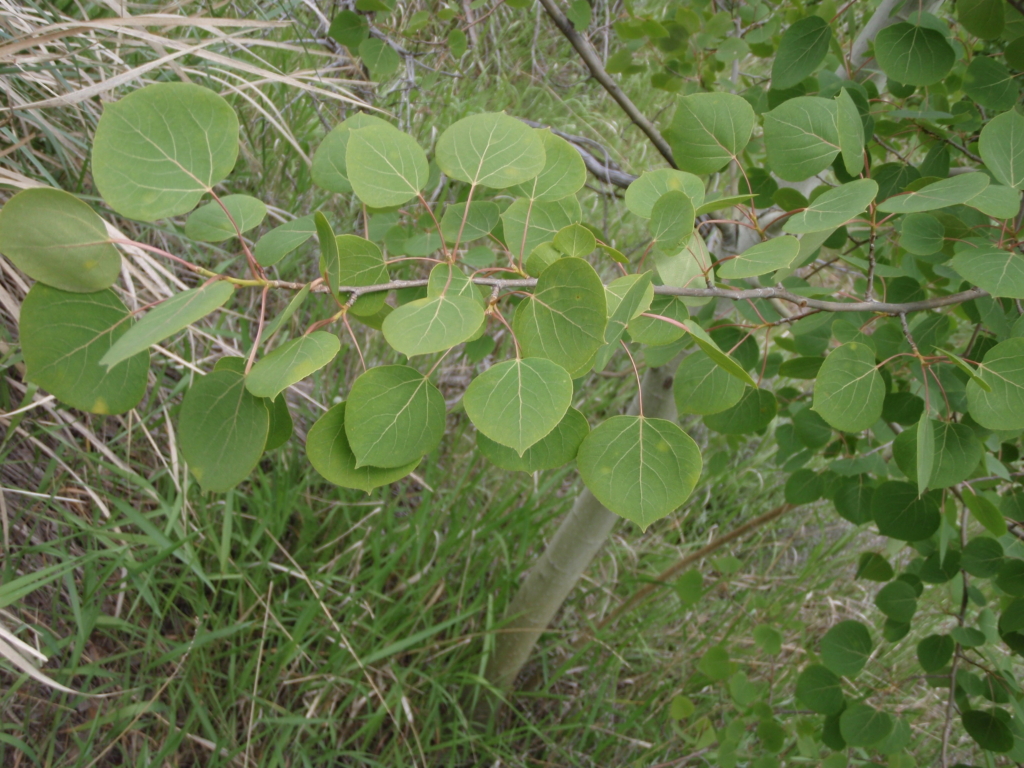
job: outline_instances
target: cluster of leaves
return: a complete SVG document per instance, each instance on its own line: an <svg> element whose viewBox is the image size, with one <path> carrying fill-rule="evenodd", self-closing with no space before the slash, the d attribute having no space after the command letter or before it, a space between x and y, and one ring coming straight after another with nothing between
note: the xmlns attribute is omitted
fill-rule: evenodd
<svg viewBox="0 0 1024 768"><path fill-rule="evenodd" d="M729 37L721 14L678 7L671 19L630 18L616 25L619 35L679 56L688 46L772 57L769 89L756 82L742 94L705 90L680 96L667 129L680 168L645 171L627 190L623 204L649 235L630 258L584 218L578 197L587 177L581 155L563 139L498 112L472 115L444 129L429 152L382 117L355 113L327 134L313 158L313 182L363 204L362 235L336 232L324 212L306 213L249 241L268 211L256 197L214 191L232 173L238 150L238 121L227 101L197 85L161 82L108 104L93 141L92 170L99 195L120 216L148 222L186 215L184 234L195 241L238 243L248 274L206 269L167 253L206 281L157 305L130 310L115 285L121 270L118 246L93 208L69 193L45 187L20 192L0 210L0 250L34 281L19 322L26 377L72 407L98 414L126 413L146 397L150 348L231 302L239 291L294 291L288 307L261 327L248 358L224 358L187 388L177 420L181 452L204 491L228 491L246 478L264 453L286 443L293 429L284 390L331 364L355 321L377 330L396 353L394 364L368 368L309 430L305 450L314 468L330 483L368 491L406 477L444 438L447 404L431 377L453 348L480 369L460 400L484 455L501 468L532 473L576 461L582 480L607 508L644 528L682 506L702 474L701 452L679 424L647 415L612 417L593 427L584 412L586 376L623 351L634 368L665 365L683 353L674 382L678 412L701 416L708 428L737 440L773 429L790 503L831 499L840 515L916 552L898 575L883 554L865 553L860 575L885 583L877 597L883 640L896 644L909 633L925 585L955 585L954 629L922 639L918 656L930 682L947 688L968 732L982 748L1024 760L1024 695L1006 651L1024 653L1024 558L1011 531L1024 516L1017 469L1024 415L1024 274L1019 215L1024 178L1024 118L1015 109L1018 23L1004 4L983 0L972 4L1007 11L986 26L950 23L923 11L883 29L874 40L874 57L888 78L886 91L832 73L845 53L821 16L781 19L757 5L739 9L744 35ZM830 748L889 746L902 721L869 705L871 682L855 679L877 647L867 625L845 621L832 629L797 684L797 699L825 718L817 737ZM294 285L267 276L284 256L316 241L318 279ZM331 34L361 51L373 41L363 15L345 13ZM333 309L295 336L290 322L314 291L329 295ZM742 227L753 239L737 253L712 253L704 236L733 236ZM739 191L727 188L723 172L730 164L742 171ZM820 181L807 197L782 182ZM675 59L665 71L686 74ZM575 24L590 22L577 6Z"/></svg>

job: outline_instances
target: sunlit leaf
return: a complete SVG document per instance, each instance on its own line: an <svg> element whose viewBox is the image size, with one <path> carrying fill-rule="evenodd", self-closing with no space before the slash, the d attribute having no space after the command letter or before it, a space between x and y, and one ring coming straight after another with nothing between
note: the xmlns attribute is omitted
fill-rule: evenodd
<svg viewBox="0 0 1024 768"><path fill-rule="evenodd" d="M255 228L263 221L267 212L266 205L261 201L248 195L228 195L221 198L219 203L215 201L208 202L189 215L185 227L185 235L194 240L205 242L220 242Z"/></svg>
<svg viewBox="0 0 1024 768"><path fill-rule="evenodd" d="M435 154L438 165L450 178L476 185L502 189L523 183L538 176L545 167L545 146L538 132L504 113L484 113L469 116L458 121L442 132L437 142Z"/></svg>

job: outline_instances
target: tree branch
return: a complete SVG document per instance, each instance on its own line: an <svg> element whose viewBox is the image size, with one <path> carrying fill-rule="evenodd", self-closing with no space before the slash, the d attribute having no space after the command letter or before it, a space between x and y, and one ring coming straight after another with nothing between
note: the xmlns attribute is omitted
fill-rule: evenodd
<svg viewBox="0 0 1024 768"><path fill-rule="evenodd" d="M570 42L590 70L592 75L605 89L623 110L634 124L641 129L671 167L677 168L671 148L655 127L639 110L606 71L597 53L588 41L576 31L572 24L557 6L554 0L540 0L541 5L561 32Z"/></svg>
<svg viewBox="0 0 1024 768"><path fill-rule="evenodd" d="M625 189L638 177L632 174L620 170L610 158L609 153L603 146L596 142L587 138L566 133L547 125L523 118L519 118L521 122L535 128L548 129L555 135L567 140L581 156L588 171L598 179L613 186ZM584 143L602 151L605 159L603 162L583 147Z"/></svg>
<svg viewBox="0 0 1024 768"><path fill-rule="evenodd" d="M873 301L843 302L814 299L795 294L785 289L772 287L737 290L722 288L681 288L669 286L654 286L654 294L661 295L701 298L721 298L736 301L759 299L779 299L801 307L831 312L873 312L895 316L959 304L989 295L984 290L974 288L958 293L913 302L897 303ZM349 293L357 297L366 294L428 285L428 279L411 280L397 280L386 283L368 286L342 286L338 288L338 293ZM499 289L534 288L538 282L536 278L518 278L512 279L480 277L472 277L473 283ZM302 287L301 284L289 284L289 287Z"/></svg>

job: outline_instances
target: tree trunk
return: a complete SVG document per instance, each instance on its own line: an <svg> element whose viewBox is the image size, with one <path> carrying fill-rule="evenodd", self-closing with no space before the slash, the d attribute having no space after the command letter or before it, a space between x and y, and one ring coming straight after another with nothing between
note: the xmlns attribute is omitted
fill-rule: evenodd
<svg viewBox="0 0 1024 768"><path fill-rule="evenodd" d="M485 676L490 683L503 690L510 689L530 655L540 635L544 632L586 568L601 549L619 518L602 506L589 490L583 489L544 552L529 572L508 609L507 615L515 617L496 637L494 651L487 664ZM648 369L642 384L645 415L675 419L670 368ZM639 412L637 397L627 411L634 416Z"/></svg>

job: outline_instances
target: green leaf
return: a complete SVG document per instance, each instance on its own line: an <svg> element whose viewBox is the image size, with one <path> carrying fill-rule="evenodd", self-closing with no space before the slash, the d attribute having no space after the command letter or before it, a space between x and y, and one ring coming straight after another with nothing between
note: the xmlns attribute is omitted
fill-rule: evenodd
<svg viewBox="0 0 1024 768"><path fill-rule="evenodd" d="M875 198L878 190L877 182L869 179L862 179L853 181L825 192L818 197L802 212L791 217L783 227L783 231L793 234L800 234L833 230L864 211Z"/></svg>
<svg viewBox="0 0 1024 768"><path fill-rule="evenodd" d="M1017 81L1003 62L983 56L974 56L964 75L964 92L976 102L985 108L1000 112L1007 109L1012 109L1021 91Z"/></svg>
<svg viewBox="0 0 1024 768"><path fill-rule="evenodd" d="M88 205L69 193L51 188L34 188L22 191L10 198L0 211L0 251L19 269L33 279L64 291L88 293L104 290L115 282L121 270L121 256L110 240L103 221Z"/></svg>
<svg viewBox="0 0 1024 768"><path fill-rule="evenodd" d="M1024 256L1009 250L1003 250L988 244L976 245L967 243L948 264L965 279L986 291L994 297L1024 298Z"/></svg>
<svg viewBox="0 0 1024 768"><path fill-rule="evenodd" d="M538 176L545 167L545 145L537 131L504 113L484 113L470 116L456 122L443 132L438 139L435 152L436 160L441 169L451 178L471 184L503 189L523 183Z"/></svg>
<svg viewBox="0 0 1024 768"><path fill-rule="evenodd" d="M369 25L367 17L350 10L343 10L338 13L332 21L328 31L328 36L351 50L357 50L361 42L369 37Z"/></svg>
<svg viewBox="0 0 1024 768"><path fill-rule="evenodd" d="M572 380L562 366L544 358L531 357L524 359L508 360L491 367L471 382L462 399L467 413L478 430L495 442L513 449L520 456L558 426L570 406L573 392Z"/></svg>
<svg viewBox="0 0 1024 768"><path fill-rule="evenodd" d="M848 90L842 88L835 98L837 109L837 123L840 145L844 168L852 176L858 175L864 170L864 151L865 141L864 124L861 119L859 111Z"/></svg>
<svg viewBox="0 0 1024 768"><path fill-rule="evenodd" d="M926 441L930 447L934 463L930 470L928 486L935 490L959 484L971 476L982 458L983 449L973 430L966 425L927 419L926 415L922 414L921 423L929 422L932 439ZM907 477L921 488L919 451L921 443L919 424L903 431L893 442L893 454L897 464Z"/></svg>
<svg viewBox="0 0 1024 768"><path fill-rule="evenodd" d="M716 198L706 202L696 209L696 215L698 216L730 207L741 204L752 205L755 194L740 194Z"/></svg>
<svg viewBox="0 0 1024 768"><path fill-rule="evenodd" d="M310 429L306 442L306 454L315 470L329 482L343 487L359 489L368 492L377 487L392 483L404 477L414 470L419 462L419 458L401 467L387 469L367 466L356 469L356 459L349 445L345 428L345 413L346 403L340 403L322 415Z"/></svg>
<svg viewBox="0 0 1024 768"><path fill-rule="evenodd" d="M633 319L649 309L654 297L651 273L647 273L626 275L618 278L605 286L608 315L608 321L605 329L604 340L605 344L615 344L622 337L629 322Z"/></svg>
<svg viewBox="0 0 1024 768"><path fill-rule="evenodd" d="M245 376L230 370L216 370L196 380L183 399L178 421L178 437L181 451L192 473L205 492L224 492L230 490L248 477L262 456L269 432L269 411L264 401L254 396L245 388Z"/></svg>
<svg viewBox="0 0 1024 768"><path fill-rule="evenodd" d="M427 182L429 174L427 158L423 150L413 137L391 126L372 125L350 130L346 153L346 164L348 179L355 193L363 203L373 208L385 208L401 205L416 197Z"/></svg>
<svg viewBox="0 0 1024 768"><path fill-rule="evenodd" d="M774 628L765 624L761 624L754 627L752 634L754 640L758 647L766 653L775 656L781 653L782 649L783 638L780 632Z"/></svg>
<svg viewBox="0 0 1024 768"><path fill-rule="evenodd" d="M958 21L970 34L983 39L992 40L998 38L1003 31L1005 22L1003 4L1002 0L958 0L956 7Z"/></svg>
<svg viewBox="0 0 1024 768"><path fill-rule="evenodd" d="M354 235L339 235L335 239L338 261L338 285L356 287L388 283L389 277L385 261L379 246L367 240ZM383 308L387 295L385 291L360 296L351 307L352 313L361 317L375 314Z"/></svg>
<svg viewBox="0 0 1024 768"><path fill-rule="evenodd" d="M607 308L604 285L589 262L576 258L564 258L558 260L542 273L532 296L518 305L513 322L513 330L526 357L544 357L555 361L573 375L581 374L603 343L607 317Z"/></svg>
<svg viewBox="0 0 1024 768"><path fill-rule="evenodd" d="M26 368L26 379L48 391L64 404L88 412L102 414L121 414L135 407L145 395L149 366L149 355L145 350L110 370L100 364L100 359L131 327L131 314L111 289L87 294L65 292L37 282L30 290L22 303L19 326L20 342Z"/></svg>
<svg viewBox="0 0 1024 768"><path fill-rule="evenodd" d="M893 721L890 715L876 710L866 704L858 703L847 708L840 716L840 733L848 745L852 747L866 747L876 744L886 738L893 729Z"/></svg>
<svg viewBox="0 0 1024 768"><path fill-rule="evenodd" d="M828 168L840 150L838 119L838 106L830 99L800 96L788 100L764 115L764 138L768 165L781 178L788 181L801 181Z"/></svg>
<svg viewBox="0 0 1024 768"><path fill-rule="evenodd" d="M936 432L926 410L922 415L917 427L916 442L916 456L915 467L919 495L923 495L928 488L933 476L933 469L936 469ZM942 481L946 476L936 471L935 475ZM946 430L940 426L944 439L946 436ZM943 441L943 453L947 444Z"/></svg>
<svg viewBox="0 0 1024 768"><path fill-rule="evenodd" d="M409 357L443 351L474 337L484 322L484 312L477 298L464 295L443 294L438 297L418 299L400 306L387 316L382 325L382 331L388 343L397 351Z"/></svg>
<svg viewBox="0 0 1024 768"><path fill-rule="evenodd" d="M510 471L519 471L530 473L560 467L575 459L580 445L590 430L589 424L583 414L570 407L558 425L547 435L527 449L521 456L514 450L495 442L481 432L477 432L477 445L486 458L500 468Z"/></svg>
<svg viewBox="0 0 1024 768"><path fill-rule="evenodd" d="M234 285L225 281L216 281L197 288L181 292L159 304L123 334L99 360L99 364L111 368L123 361L146 350L151 346L177 333L225 304L234 294Z"/></svg>
<svg viewBox="0 0 1024 768"><path fill-rule="evenodd" d="M690 173L669 169L660 169L655 171L646 171L630 184L626 191L625 202L627 209L635 215L644 218L650 218L655 205L665 193L672 191L682 191L690 198L695 208L701 205L704 199L704 184L698 177Z"/></svg>
<svg viewBox="0 0 1024 768"><path fill-rule="evenodd" d="M887 481L878 486L872 495L871 504L871 513L881 534L901 541L914 542L927 539L939 529L941 517L937 504L932 496L928 494L919 497L916 486L909 483L896 481Z"/></svg>
<svg viewBox="0 0 1024 768"><path fill-rule="evenodd" d="M874 647L869 631L861 622L846 620L835 625L822 637L820 650L823 663L833 673L848 677L854 677L863 669Z"/></svg>
<svg viewBox="0 0 1024 768"><path fill-rule="evenodd" d="M358 47L358 54L369 70L373 80L378 82L395 73L401 65L401 60L398 54L386 41L372 37L362 41Z"/></svg>
<svg viewBox="0 0 1024 768"><path fill-rule="evenodd" d="M885 585L877 594L874 602L881 612L894 621L910 623L917 609L917 596L913 587L903 581L897 580Z"/></svg>
<svg viewBox="0 0 1024 768"><path fill-rule="evenodd" d="M700 476L702 461L698 446L680 427L669 421L638 416L616 416L605 421L591 432L581 445L577 459L580 475L587 487L602 504L612 512L637 524L644 530L652 523L668 515L686 501Z"/></svg>
<svg viewBox="0 0 1024 768"><path fill-rule="evenodd" d="M313 213L285 223L273 229L258 240L253 250L253 254L259 264L264 267L270 267L279 262L282 258L296 249L312 237L316 232Z"/></svg>
<svg viewBox="0 0 1024 768"><path fill-rule="evenodd" d="M963 727L971 737L981 748L992 752L1001 753L1009 752L1014 748L1015 738L1009 726L1001 719L991 713L980 710L969 710L963 712L961 716Z"/></svg>
<svg viewBox="0 0 1024 768"><path fill-rule="evenodd" d="M592 232L581 224L571 224L557 232L553 240L553 246L566 255L572 257L584 258L596 249L596 239Z"/></svg>
<svg viewBox="0 0 1024 768"><path fill-rule="evenodd" d="M466 203L455 203L447 206L440 222L441 233L446 243L451 244L458 242L465 243L487 236L497 225L500 219L500 210L496 203L485 201L475 201L468 204L468 214Z"/></svg>
<svg viewBox="0 0 1024 768"><path fill-rule="evenodd" d="M234 111L224 99L209 89L191 83L155 83L133 92L116 102L106 104L94 135L91 167L95 184L101 196L116 212L126 217L143 221L153 221L190 212L213 186L227 177L234 167L238 151L238 121Z"/></svg>
<svg viewBox="0 0 1024 768"><path fill-rule="evenodd" d="M679 299L671 296L655 295L648 313L644 313L630 321L627 328L630 337L633 341L650 346L658 346L667 345L677 341L685 335L690 325L689 311L685 303ZM661 318L668 318L676 322L671 323Z"/></svg>
<svg viewBox="0 0 1024 768"><path fill-rule="evenodd" d="M980 578L990 578L997 575L1003 562L1004 550L1002 546L996 539L980 536L971 539L963 549L961 559L961 566L968 574ZM1000 530L997 523L995 529ZM1005 529L1005 520L1002 525Z"/></svg>
<svg viewBox="0 0 1024 768"><path fill-rule="evenodd" d="M1020 190L1024 190L1024 117L1013 109L990 119L981 130L979 141L979 153L987 168L1001 184Z"/></svg>
<svg viewBox="0 0 1024 768"><path fill-rule="evenodd" d="M845 705L845 699L842 689L841 679L824 666L817 664L809 666L802 671L797 679L795 695L800 702L818 714L829 715L838 715L843 709Z"/></svg>
<svg viewBox="0 0 1024 768"><path fill-rule="evenodd" d="M653 254L658 274L665 286L692 288L706 286L704 276L711 266L711 257L704 240L698 232L693 232L677 253L671 254L656 249ZM684 298L683 302L689 305L693 302L698 305L706 303L705 299Z"/></svg>
<svg viewBox="0 0 1024 768"><path fill-rule="evenodd" d="M779 236L753 245L738 256L722 262L716 267L717 275L720 279L739 279L763 275L789 266L798 255L800 248L800 244L796 237L789 236Z"/></svg>
<svg viewBox="0 0 1024 768"><path fill-rule="evenodd" d="M709 174L720 170L741 153L749 141L755 120L754 110L746 100L734 94L720 92L691 94L680 98L671 124L672 144L673 152L680 170L696 174Z"/></svg>
<svg viewBox="0 0 1024 768"><path fill-rule="evenodd" d="M908 213L930 211L958 204L966 203L982 192L990 183L989 177L982 172L961 174L929 184L915 191L893 195L878 205L877 210L884 213Z"/></svg>
<svg viewBox="0 0 1024 768"><path fill-rule="evenodd" d="M1017 215L1021 205L1021 197L1020 192L1010 187L996 184L991 184L977 195L969 200L967 204L972 207L993 218L1000 219L1008 219Z"/></svg>
<svg viewBox="0 0 1024 768"><path fill-rule="evenodd" d="M883 556L873 552L863 552L860 557L856 577L881 582L886 582L893 578L894 574L894 570L888 561Z"/></svg>
<svg viewBox="0 0 1024 768"><path fill-rule="evenodd" d="M536 201L556 201L577 193L586 183L587 170L581 155L568 141L551 133L549 129L535 129L540 137L544 148L545 164L539 175L529 181L509 187L509 192L518 197L522 197Z"/></svg>
<svg viewBox="0 0 1024 768"><path fill-rule="evenodd" d="M939 671L949 663L954 651L954 641L947 635L932 634L924 638L917 646L917 654L918 660L923 670L928 673Z"/></svg>
<svg viewBox="0 0 1024 768"><path fill-rule="evenodd" d="M706 354L725 371L743 383L755 388L758 384L751 378L744 368L729 355L720 349L716 342L694 321L690 320L686 325L688 331L702 351ZM760 404L765 405L763 399Z"/></svg>
<svg viewBox="0 0 1024 768"><path fill-rule="evenodd" d="M369 126L394 127L383 119L363 113L356 113L332 129L317 148L312 161L311 175L313 183L325 190L337 193L349 193L353 191L348 176L346 159L348 142L352 130Z"/></svg>
<svg viewBox="0 0 1024 768"><path fill-rule="evenodd" d="M697 663L697 670L713 681L721 681L727 679L733 673L733 666L727 649L722 645L716 645L706 650Z"/></svg>
<svg viewBox="0 0 1024 768"><path fill-rule="evenodd" d="M434 266L431 270L428 280L427 297L432 298L446 294L453 295L467 296L477 301L482 307L486 307L486 300L480 290L482 286L475 285L467 274L460 267L442 263Z"/></svg>
<svg viewBox="0 0 1024 768"><path fill-rule="evenodd" d="M690 199L683 191L671 191L664 194L654 205L648 225L655 246L665 252L674 253L687 241L694 229L695 211Z"/></svg>
<svg viewBox="0 0 1024 768"><path fill-rule="evenodd" d="M556 233L565 227L582 220L582 210L576 197L570 196L560 200L548 202L539 201L535 202L522 198L515 200L501 215L505 240L513 256L525 258L541 243L552 241Z"/></svg>
<svg viewBox="0 0 1024 768"><path fill-rule="evenodd" d="M682 359L673 381L674 394L678 413L707 415L719 413L732 407L740 401L746 388L738 378L728 373L699 348Z"/></svg>
<svg viewBox="0 0 1024 768"><path fill-rule="evenodd" d="M941 80L951 71L957 56L943 33L930 27L913 25L906 22L897 22L881 30L874 39L874 49L876 61L886 75L902 84L918 86L930 86Z"/></svg>
<svg viewBox="0 0 1024 768"><path fill-rule="evenodd" d="M335 357L340 349L340 341L336 335L323 331L316 331L287 342L259 360L251 369L246 379L246 387L255 396L273 399L285 389L300 381L326 365Z"/></svg>
<svg viewBox="0 0 1024 768"><path fill-rule="evenodd" d="M928 255L939 252L944 244L944 226L932 215L925 213L911 213L902 220L899 245L909 252L916 255Z"/></svg>
<svg viewBox="0 0 1024 768"><path fill-rule="evenodd" d="M876 368L874 352L865 343L849 342L838 347L829 354L822 365L815 383L812 406L833 428L846 432L859 432L873 425L881 416L886 386Z"/></svg>
<svg viewBox="0 0 1024 768"><path fill-rule="evenodd" d="M722 434L734 435L754 433L766 428L776 416L778 407L775 395L769 391L752 387L746 387L739 401L733 406L716 414L705 416L704 421L708 427Z"/></svg>
<svg viewBox="0 0 1024 768"><path fill-rule="evenodd" d="M267 440L264 450L269 451L274 450L288 441L292 434L294 426L285 397L282 393L268 405L270 419Z"/></svg>
<svg viewBox="0 0 1024 768"><path fill-rule="evenodd" d="M1024 430L1024 338L1017 337L1006 340L989 349L977 371L977 375L989 385L991 391L987 392L974 381L968 381L966 388L969 412L973 419L986 428L996 430Z"/></svg>
<svg viewBox="0 0 1024 768"><path fill-rule="evenodd" d="M994 536L998 537L1007 534L1007 526L1004 516L996 506L986 498L975 494L966 488L962 493L964 502L970 510L973 517L987 530Z"/></svg>
<svg viewBox="0 0 1024 768"><path fill-rule="evenodd" d="M827 55L832 37L830 26L826 20L818 16L807 16L791 25L782 35L771 71L771 87L778 90L794 88L814 72Z"/></svg>
<svg viewBox="0 0 1024 768"><path fill-rule="evenodd" d="M317 212L314 216L314 222L317 234L320 252L319 263L319 270L332 294L337 294L339 285L340 260L337 240L332 228L323 213Z"/></svg>
<svg viewBox="0 0 1024 768"><path fill-rule="evenodd" d="M456 28L451 30L447 37L447 42L451 53L454 59L458 60L464 55L467 50L468 46L467 36L463 31Z"/></svg>
<svg viewBox="0 0 1024 768"><path fill-rule="evenodd" d="M353 383L348 399L349 415L345 425L346 434L358 468L367 465L384 468L400 467L420 458L438 445L444 434L445 424L445 401L439 390L419 372L409 366L391 365L374 367L365 372Z"/></svg>
<svg viewBox="0 0 1024 768"><path fill-rule="evenodd" d="M195 210L186 220L185 235L193 240L204 242L221 242L252 229L259 225L266 216L267 210L263 202L248 195L237 194L222 197L219 204L216 200L209 202Z"/></svg>

